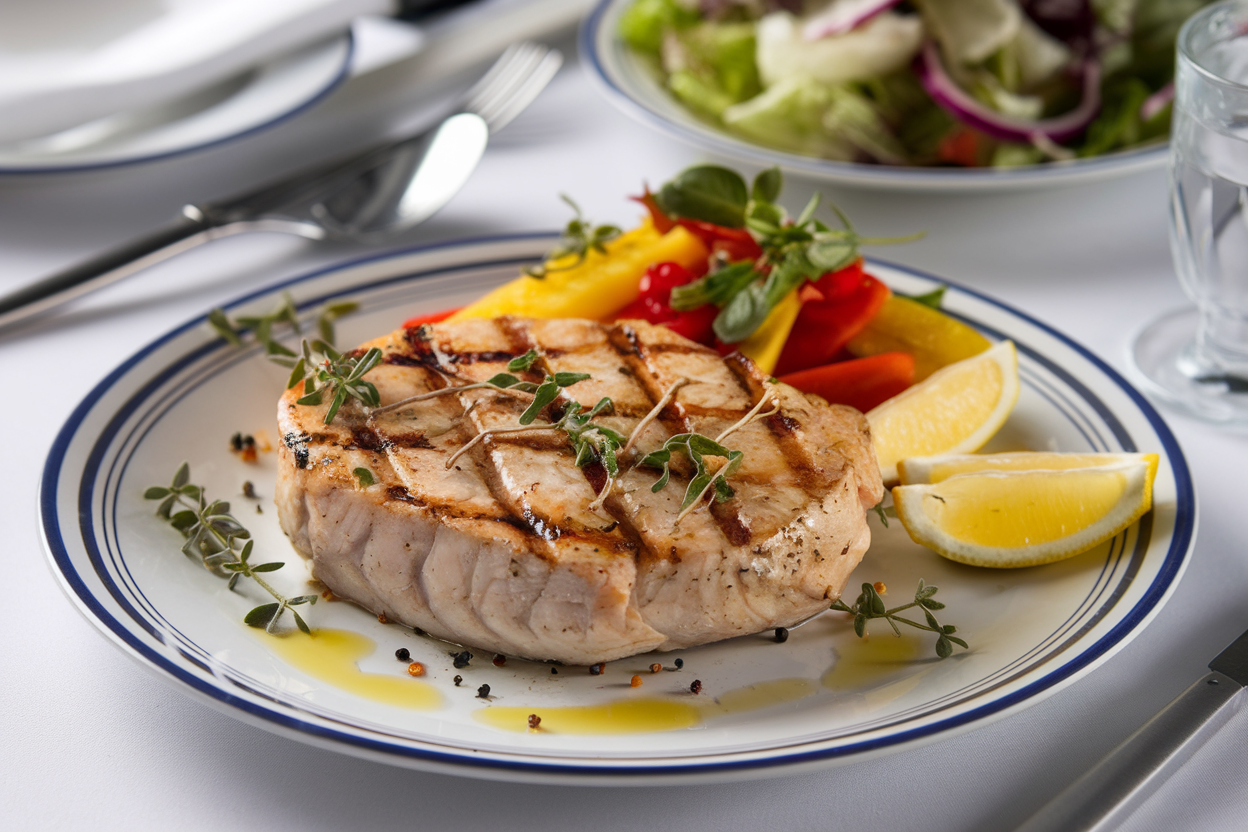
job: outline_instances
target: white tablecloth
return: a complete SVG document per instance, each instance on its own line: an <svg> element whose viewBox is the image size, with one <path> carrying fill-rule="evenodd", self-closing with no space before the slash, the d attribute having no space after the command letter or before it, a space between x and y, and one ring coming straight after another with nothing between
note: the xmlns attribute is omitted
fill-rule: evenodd
<svg viewBox="0 0 1248 832"><path fill-rule="evenodd" d="M1016 715L919 748L804 775L726 785L626 789L514 785L415 773L307 746L240 723L191 700L111 648L62 596L44 560L35 509L36 484L53 435L87 390L130 354L175 325L243 292L364 253L362 249L259 234L218 241L107 290L17 335L0 336L7 463L0 485L0 555L6 585L0 618L0 829L483 829L709 830L858 828L934 832L1011 829L1200 676L1206 663L1248 624L1248 558L1238 528L1244 516L1237 465L1248 462L1245 434L1166 415L1187 453L1201 500L1199 537L1190 567L1167 606L1129 646L1078 683ZM1133 330L1151 317L1183 303L1168 253L1165 176L1157 172L1109 183L1029 193L951 197L826 190L865 230L881 236L927 229L927 239L880 253L995 296L1060 329L1123 371ZM359 140L386 124L412 94L386 74L353 83L326 105L273 131L192 156L110 171L0 180L0 291L162 223L184 203L228 193L324 151L319 142ZM705 157L628 120L597 94L574 59L544 95L494 141L469 184L439 215L395 244L562 227L568 212L556 195L567 192L597 221L634 222L638 209L624 198ZM1122 827L1130 830L1239 829L1248 810L1247 717L1237 717ZM785 200L799 207L814 185L791 180Z"/></svg>

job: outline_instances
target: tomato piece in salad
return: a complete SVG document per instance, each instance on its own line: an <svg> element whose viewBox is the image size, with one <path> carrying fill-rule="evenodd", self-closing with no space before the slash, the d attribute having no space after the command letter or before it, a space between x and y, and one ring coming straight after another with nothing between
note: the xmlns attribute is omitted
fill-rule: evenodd
<svg viewBox="0 0 1248 832"><path fill-rule="evenodd" d="M700 276L695 272L676 263L667 262L654 265L647 269L639 283L640 294L637 300L616 314L617 319L637 318L665 326L682 336L703 344L710 344L713 339L712 324L719 311L717 307L709 304L692 310L678 311L671 308L670 301L672 289L691 282Z"/></svg>
<svg viewBox="0 0 1248 832"><path fill-rule="evenodd" d="M862 331L888 300L892 293L886 285L863 271L862 261L858 260L846 268L827 274L799 290L803 304L777 364L776 374L785 374L827 364L833 361L852 338Z"/></svg>

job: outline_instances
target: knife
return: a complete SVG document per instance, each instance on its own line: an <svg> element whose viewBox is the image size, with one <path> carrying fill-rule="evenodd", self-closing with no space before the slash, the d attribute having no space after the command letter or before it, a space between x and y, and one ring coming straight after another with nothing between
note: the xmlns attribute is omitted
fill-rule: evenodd
<svg viewBox="0 0 1248 832"><path fill-rule="evenodd" d="M1117 826L1208 740L1243 705L1243 688L1248 685L1248 632L1244 632L1209 664L1210 672L1195 682L1088 772L1062 792L1019 828L1017 832L1104 832Z"/></svg>

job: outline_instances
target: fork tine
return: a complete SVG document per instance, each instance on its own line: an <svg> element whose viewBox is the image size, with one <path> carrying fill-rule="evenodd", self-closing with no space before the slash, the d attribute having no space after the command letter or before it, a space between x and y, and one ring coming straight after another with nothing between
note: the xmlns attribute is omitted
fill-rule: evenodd
<svg viewBox="0 0 1248 832"><path fill-rule="evenodd" d="M499 129L517 115L551 79L562 61L562 56L556 51L535 43L525 42L511 46L478 83L468 93L462 109L480 115L492 131Z"/></svg>
<svg viewBox="0 0 1248 832"><path fill-rule="evenodd" d="M518 61L522 61L532 45L529 41L510 45L502 54L465 94L465 109L475 110L475 102L495 94L496 89L508 84Z"/></svg>
<svg viewBox="0 0 1248 832"><path fill-rule="evenodd" d="M558 52L552 51L542 56L539 62L505 100L499 102L497 111L482 115L491 131L497 131L512 120L531 103L553 78L562 64L562 57Z"/></svg>

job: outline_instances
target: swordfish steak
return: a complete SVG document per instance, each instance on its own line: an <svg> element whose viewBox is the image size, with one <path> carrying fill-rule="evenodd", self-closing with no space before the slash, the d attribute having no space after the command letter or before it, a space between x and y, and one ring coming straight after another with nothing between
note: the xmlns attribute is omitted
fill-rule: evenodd
<svg viewBox="0 0 1248 832"><path fill-rule="evenodd" d="M584 372L592 376L571 386L532 426L548 425L570 398L588 407L609 396L615 407L594 420L635 441L620 459L620 474L601 506L592 505L607 481L601 463L578 467L567 434L551 429L488 435L452 462L454 453L483 431L517 425L528 397L482 388L445 394L383 413L348 403L330 426L323 423L326 405L298 406L300 387L285 393L278 406L282 440L276 498L282 527L321 581L338 597L447 641L517 657L586 665L654 650L673 650L797 623L829 607L871 542L865 512L883 496L879 471L863 414L771 381L739 353L722 358L713 351L649 323L502 318L442 323L402 329L363 346L381 348L385 361L366 376L377 386L383 407L420 394L490 379L532 348L541 356L531 370L513 374L540 382L546 372ZM692 466L674 453L670 483L653 493L659 472L634 463L674 435L693 431L714 439L743 418L765 395L772 398L757 417L722 442L745 455L729 482L736 495L720 503L709 499L677 522ZM654 419L642 421L681 379L687 380ZM352 471L367 468L376 482L364 487Z"/></svg>

